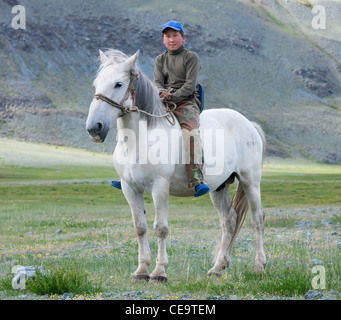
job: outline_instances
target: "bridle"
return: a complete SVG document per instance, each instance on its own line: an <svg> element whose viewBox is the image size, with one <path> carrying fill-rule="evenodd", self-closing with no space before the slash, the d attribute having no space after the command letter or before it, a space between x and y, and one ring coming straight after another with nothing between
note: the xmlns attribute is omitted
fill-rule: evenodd
<svg viewBox="0 0 341 320"><path fill-rule="evenodd" d="M114 107L121 109L123 113L123 115L127 113L131 109L124 107L123 103L127 100L128 100L130 94L131 95L132 95L132 110L134 106L135 91L134 87L133 82L134 79L138 80L138 74L134 74L132 70L131 72L130 81L126 92L123 98L120 103L118 103L110 98L100 93L94 94L93 99L101 100L105 102Z"/></svg>
<svg viewBox="0 0 341 320"><path fill-rule="evenodd" d="M140 109L136 106L134 106L135 94L135 90L133 82L134 80L138 80L138 74L136 74L131 71L130 81L126 92L123 98L120 103L118 103L110 98L100 93L94 94L93 99L101 100L105 102L114 107L119 108L122 112L122 116L128 113L133 112L138 112L146 114L153 117L166 117L167 121L172 125L175 125L175 121L173 113L178 106L174 103L166 100L166 108L167 114L158 115L152 114ZM129 97L130 94L132 97L132 104L131 108L124 107L124 103ZM168 104L170 104L174 107L169 108ZM170 114L172 122L168 117Z"/></svg>

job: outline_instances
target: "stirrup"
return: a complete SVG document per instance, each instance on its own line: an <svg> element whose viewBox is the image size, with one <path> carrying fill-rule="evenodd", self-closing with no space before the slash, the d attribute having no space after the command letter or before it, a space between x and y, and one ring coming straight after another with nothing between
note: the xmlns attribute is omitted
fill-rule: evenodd
<svg viewBox="0 0 341 320"><path fill-rule="evenodd" d="M195 188L196 194L193 196L197 197L201 196L205 194L210 190L208 186L202 182L201 183L201 184L195 187L197 188Z"/></svg>
<svg viewBox="0 0 341 320"><path fill-rule="evenodd" d="M122 189L121 184L121 183L122 182L118 181L113 180L113 182L112 180L110 184L112 184L110 185L116 188L121 190Z"/></svg>

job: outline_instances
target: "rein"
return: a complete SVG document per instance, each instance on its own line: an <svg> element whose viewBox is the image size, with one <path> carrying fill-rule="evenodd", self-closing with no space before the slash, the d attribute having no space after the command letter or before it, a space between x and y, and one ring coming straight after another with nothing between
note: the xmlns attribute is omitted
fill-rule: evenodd
<svg viewBox="0 0 341 320"><path fill-rule="evenodd" d="M178 106L174 103L169 101L166 102L166 108L167 113L161 115L157 115L149 113L141 109L140 109L136 106L134 106L135 90L133 86L133 79L134 77L137 81L138 79L138 74L133 74L135 73L131 72L131 77L129 85L127 90L123 98L120 103L119 103L100 93L94 94L93 99L101 100L105 102L114 107L118 108L123 112L122 116L123 116L128 113L134 112L143 113L149 116L154 117L160 118L165 116L167 120L171 125L175 125L175 121L173 112L174 112L177 107ZM132 94L133 99L132 102L132 107L130 108L124 107L123 104L129 97L129 94ZM174 106L171 108L168 107L168 103ZM168 116L171 116L172 120L171 122Z"/></svg>
<svg viewBox="0 0 341 320"><path fill-rule="evenodd" d="M93 95L93 97L94 99L101 100L111 105L112 106L121 109L125 114L127 111L127 109L122 105L107 97L100 93Z"/></svg>

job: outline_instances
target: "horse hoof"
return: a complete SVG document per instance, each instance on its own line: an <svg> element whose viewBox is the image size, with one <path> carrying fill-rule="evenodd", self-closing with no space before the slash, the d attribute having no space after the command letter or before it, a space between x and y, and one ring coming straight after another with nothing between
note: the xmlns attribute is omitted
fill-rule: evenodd
<svg viewBox="0 0 341 320"><path fill-rule="evenodd" d="M151 276L150 278L150 282L153 283L166 283L168 279L166 278L168 277L162 276Z"/></svg>
<svg viewBox="0 0 341 320"><path fill-rule="evenodd" d="M208 276L213 277L221 277L223 274L221 270L218 270L221 268L214 268L214 267L208 271L207 274Z"/></svg>
<svg viewBox="0 0 341 320"><path fill-rule="evenodd" d="M224 274L217 272L215 272L211 271L213 272L208 272L208 276L212 277L216 277L217 278L222 276Z"/></svg>
<svg viewBox="0 0 341 320"><path fill-rule="evenodd" d="M256 263L254 268L254 272L257 274L261 274L265 272L265 263L264 265L262 264Z"/></svg>
<svg viewBox="0 0 341 320"><path fill-rule="evenodd" d="M136 282L141 281L148 281L150 280L150 276L145 274L146 275L140 274L142 275L133 275L132 279L134 279L132 280Z"/></svg>

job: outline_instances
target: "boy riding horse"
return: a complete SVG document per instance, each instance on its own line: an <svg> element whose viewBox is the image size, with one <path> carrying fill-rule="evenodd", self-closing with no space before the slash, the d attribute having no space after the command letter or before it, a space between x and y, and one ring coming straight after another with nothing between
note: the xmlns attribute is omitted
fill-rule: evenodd
<svg viewBox="0 0 341 320"><path fill-rule="evenodd" d="M184 43L186 37L181 23L174 21L169 21L162 27L162 34L163 42L168 50L156 58L154 72L154 82L160 93L160 97L164 102L168 101L174 103L177 107L173 112L178 120L182 130L183 141L189 149L189 163L186 163L186 168L188 183L188 188L195 188L195 197L203 195L209 191L209 187L203 182L203 175L202 171L204 159L199 129L200 113L200 101L198 97L198 79L200 68L200 61L197 54L185 48ZM112 185L117 188L121 189L121 185L120 181L112 181Z"/></svg>

